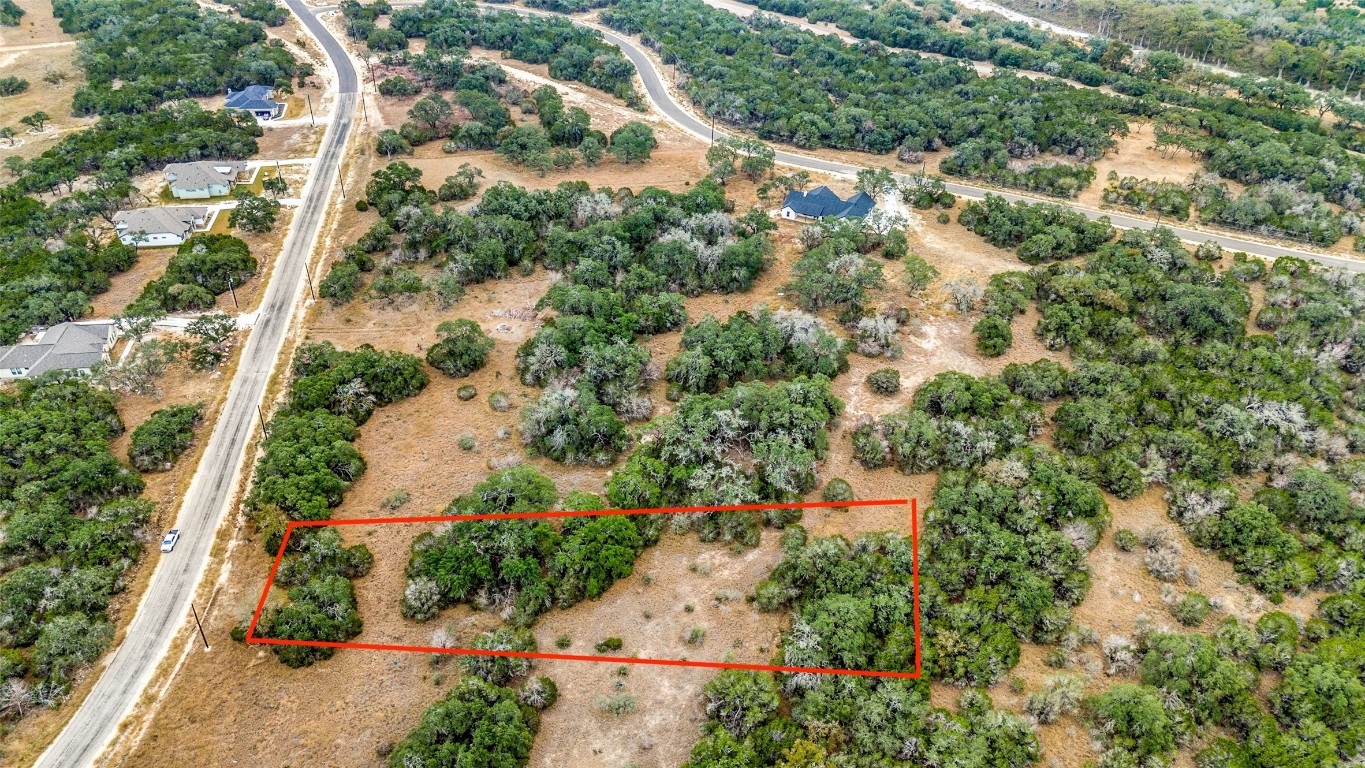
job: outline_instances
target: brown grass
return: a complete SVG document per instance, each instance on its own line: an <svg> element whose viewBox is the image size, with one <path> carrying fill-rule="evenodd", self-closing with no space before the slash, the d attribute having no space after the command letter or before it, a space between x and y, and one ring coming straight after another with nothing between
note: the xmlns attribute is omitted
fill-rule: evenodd
<svg viewBox="0 0 1365 768"><path fill-rule="evenodd" d="M0 127L7 126L17 130L16 144L22 139L22 146L9 147L8 142L0 141L0 160L12 154L29 159L50 148L66 132L93 124L96 118L73 118L70 107L74 92L84 83L83 73L75 64L76 47L72 39L61 31L48 3L37 0L19 0L18 4L27 12L21 19L18 28L0 28L0 72L28 80L31 87L20 95L0 98ZM40 110L52 116L46 131L40 134L28 133L29 129L19 123L19 119ZM50 72L66 73L66 80L52 86L41 78ZM8 50L25 46L47 46L26 50Z"/></svg>

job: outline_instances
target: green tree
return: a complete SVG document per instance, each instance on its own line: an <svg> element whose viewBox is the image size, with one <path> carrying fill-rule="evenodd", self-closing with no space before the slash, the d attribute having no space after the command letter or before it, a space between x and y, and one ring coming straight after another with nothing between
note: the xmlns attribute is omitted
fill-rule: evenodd
<svg viewBox="0 0 1365 768"><path fill-rule="evenodd" d="M624 163L639 163L649 159L657 144L652 128L646 124L638 121L631 121L617 129L611 134L609 150L616 159Z"/></svg>
<svg viewBox="0 0 1365 768"><path fill-rule="evenodd" d="M194 429L202 423L203 405L197 403L167 407L156 411L132 432L128 453L129 459L133 466L143 471L161 471L170 469L174 462L190 445L194 436Z"/></svg>
<svg viewBox="0 0 1365 768"><path fill-rule="evenodd" d="M898 183L890 171L884 168L861 168L857 174L856 189L867 194L878 201L898 188Z"/></svg>
<svg viewBox="0 0 1365 768"><path fill-rule="evenodd" d="M229 213L229 226L258 234L270 231L276 222L281 206L280 202L256 194L241 186L232 195L238 204Z"/></svg>
<svg viewBox="0 0 1365 768"><path fill-rule="evenodd" d="M389 768L407 768L414 765L441 765L498 768L522 768L528 761L534 740L535 710L519 708L516 690L491 685L477 678L462 679L443 699L425 709L418 725L395 747L388 757Z"/></svg>
<svg viewBox="0 0 1365 768"><path fill-rule="evenodd" d="M443 322L437 326L438 342L428 349L426 357L428 364L454 378L467 376L483 367L487 361L489 352L494 348L494 341L484 333L477 323L466 318Z"/></svg>
<svg viewBox="0 0 1365 768"><path fill-rule="evenodd" d="M591 134L584 137L578 148L584 159L584 162L590 167L596 166L603 156L604 152L601 140Z"/></svg>
<svg viewBox="0 0 1365 768"><path fill-rule="evenodd" d="M47 113L40 110L20 118L20 123L27 126L37 131L43 131L51 116Z"/></svg>
<svg viewBox="0 0 1365 768"><path fill-rule="evenodd" d="M526 125L512 129L499 142L496 151L510 162L521 165L530 163L534 159L541 157L548 157L551 146L549 139L544 129L536 125Z"/></svg>
<svg viewBox="0 0 1365 768"><path fill-rule="evenodd" d="M378 152L389 159L398 154L413 154L412 146L401 134L391 129L385 129L378 134L376 148Z"/></svg>
<svg viewBox="0 0 1365 768"><path fill-rule="evenodd" d="M1132 759L1139 763L1150 758L1167 759L1175 751L1175 724L1162 705L1160 693L1152 687L1127 683L1118 683L1099 694L1088 697L1083 701L1083 708L1087 715L1097 726L1107 747L1131 755Z"/></svg>
<svg viewBox="0 0 1365 768"><path fill-rule="evenodd" d="M438 93L431 93L418 100L408 112L410 118L426 126L435 133L443 136L445 123L450 120L453 114L453 107L447 100Z"/></svg>

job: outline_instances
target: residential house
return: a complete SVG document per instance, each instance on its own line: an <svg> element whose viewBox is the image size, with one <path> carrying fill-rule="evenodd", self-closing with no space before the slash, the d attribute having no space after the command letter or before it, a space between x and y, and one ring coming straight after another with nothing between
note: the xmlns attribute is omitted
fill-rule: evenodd
<svg viewBox="0 0 1365 768"><path fill-rule="evenodd" d="M168 206L121 211L114 214L115 227L119 238L124 244L139 247L177 246L183 243L195 229L204 225L208 219L209 209L203 206Z"/></svg>
<svg viewBox="0 0 1365 768"><path fill-rule="evenodd" d="M177 199L203 199L228 195L236 183L249 177L250 172L247 163L239 161L201 161L185 163L171 163L165 167L164 174L173 197Z"/></svg>
<svg viewBox="0 0 1365 768"><path fill-rule="evenodd" d="M847 200L841 198L826 186L821 186L809 192L790 191L784 201L780 212L782 217L787 220L862 217L867 215L875 208L875 200L865 193L859 192Z"/></svg>
<svg viewBox="0 0 1365 768"><path fill-rule="evenodd" d="M279 118L284 112L286 104L273 101L274 88L263 85L250 85L239 91L228 90L225 107L229 109L237 109L247 111L259 120L270 120Z"/></svg>
<svg viewBox="0 0 1365 768"><path fill-rule="evenodd" d="M117 328L112 321L67 322L48 328L36 340L11 346L0 346L0 380L35 377L50 370L68 370L82 375L88 374L95 365L109 359L109 353L119 336Z"/></svg>

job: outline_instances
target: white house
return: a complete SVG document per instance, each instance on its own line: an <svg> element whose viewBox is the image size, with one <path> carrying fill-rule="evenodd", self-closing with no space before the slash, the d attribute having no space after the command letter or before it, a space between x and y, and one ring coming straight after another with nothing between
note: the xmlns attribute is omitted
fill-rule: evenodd
<svg viewBox="0 0 1365 768"><path fill-rule="evenodd" d="M169 206L163 207L138 209L118 212L113 217L118 238L125 244L140 247L178 246L183 243L195 229L204 225L209 217L209 208L202 206Z"/></svg>
<svg viewBox="0 0 1365 768"><path fill-rule="evenodd" d="M67 322L48 328L36 340L11 346L0 346L0 380L35 377L50 370L69 370L82 375L88 374L93 366L109 359L109 353L119 336L116 325L110 321L91 322Z"/></svg>
<svg viewBox="0 0 1365 768"><path fill-rule="evenodd" d="M202 161L186 163L171 163L164 168L164 175L173 197L177 199L203 199L228 195L236 183L248 175L248 165L243 161Z"/></svg>
<svg viewBox="0 0 1365 768"><path fill-rule="evenodd" d="M262 85L250 85L239 91L228 91L224 108L237 109L249 112L259 120L270 120L279 118L284 112L285 104L273 101L274 91L273 87Z"/></svg>
<svg viewBox="0 0 1365 768"><path fill-rule="evenodd" d="M781 217L788 220L807 219L862 217L867 216L875 207L875 200L865 193L859 192L847 200L841 198L826 186L821 186L809 192L793 190L788 193L781 209Z"/></svg>

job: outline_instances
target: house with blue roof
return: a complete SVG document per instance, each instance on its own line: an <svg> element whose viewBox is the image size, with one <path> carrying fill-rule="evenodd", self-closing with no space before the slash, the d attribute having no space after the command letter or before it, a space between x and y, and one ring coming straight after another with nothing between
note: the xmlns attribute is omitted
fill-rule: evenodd
<svg viewBox="0 0 1365 768"><path fill-rule="evenodd" d="M821 186L809 192L793 190L788 193L780 211L782 218L790 220L805 219L842 218L865 217L875 208L875 199L861 191L845 201L826 186Z"/></svg>
<svg viewBox="0 0 1365 768"><path fill-rule="evenodd" d="M229 109L236 109L249 112L259 120L270 120L279 118L284 112L285 104L273 101L274 87L262 85L250 85L238 91L228 90L225 107Z"/></svg>

